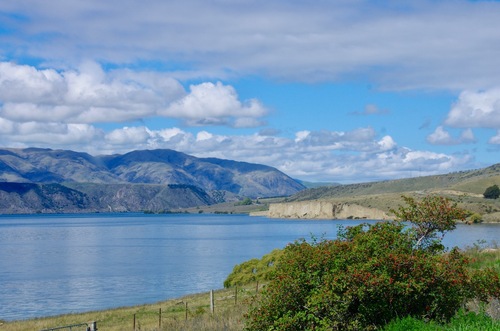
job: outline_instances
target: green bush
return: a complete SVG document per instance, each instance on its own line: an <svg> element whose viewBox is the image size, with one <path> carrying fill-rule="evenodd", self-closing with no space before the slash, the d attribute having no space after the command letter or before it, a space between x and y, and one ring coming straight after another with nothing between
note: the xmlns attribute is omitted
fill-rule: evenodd
<svg viewBox="0 0 500 331"><path fill-rule="evenodd" d="M482 217L482 215L478 213L473 213L469 218L470 223L477 224L477 223L481 223L483 222Z"/></svg>
<svg viewBox="0 0 500 331"><path fill-rule="evenodd" d="M483 194L484 198L489 199L496 199L500 197L500 188L497 186L499 185L493 185L489 187L488 187Z"/></svg>
<svg viewBox="0 0 500 331"><path fill-rule="evenodd" d="M252 205L253 203L253 201L249 198L248 197L240 201L235 203L235 206L243 206Z"/></svg>
<svg viewBox="0 0 500 331"><path fill-rule="evenodd" d="M280 257L282 255L283 251L279 249L275 249L270 253L263 256L262 259L252 259L235 266L230 274L224 282L224 287L226 288L234 286L239 286L258 281L265 281L270 279L276 262Z"/></svg>
<svg viewBox="0 0 500 331"><path fill-rule="evenodd" d="M432 197L419 202L410 199L409 208L401 207L398 213L406 215L405 219L415 225L410 228L400 222L382 222L372 225L365 224L340 230L336 241L324 240L314 242L298 241L287 246L277 264L272 279L248 313L246 330L374 330L397 318L415 316L429 320L448 321L454 316L465 300L475 297L485 300L490 296L500 296L500 280L494 271L470 271L467 258L456 249L444 254L437 233L444 233L455 226L448 217L462 216L463 212L448 200L436 197ZM443 217L430 220L432 224L425 224L420 217L434 215L432 211L424 210L412 219L408 217L415 208L437 208Z"/></svg>

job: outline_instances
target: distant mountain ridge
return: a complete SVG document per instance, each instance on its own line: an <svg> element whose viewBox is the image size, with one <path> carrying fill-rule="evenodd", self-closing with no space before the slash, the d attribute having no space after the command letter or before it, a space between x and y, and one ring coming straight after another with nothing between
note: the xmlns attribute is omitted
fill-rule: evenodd
<svg viewBox="0 0 500 331"><path fill-rule="evenodd" d="M296 193L306 187L276 169L265 165L212 158L199 158L169 149L134 151L124 154L98 156L67 150L59 150L32 148L22 149L10 149L0 149L0 196L4 201L0 203L0 212L14 212L18 209L28 212L31 208L48 212L55 208L61 211L95 210L99 211L114 210L126 211L143 210L166 210L214 203L237 197L256 197L288 196ZM178 198L169 198L167 193L180 195L182 189L186 199ZM60 206L53 205L54 200L67 202ZM25 206L15 209L16 204ZM12 201L6 206L6 200Z"/></svg>

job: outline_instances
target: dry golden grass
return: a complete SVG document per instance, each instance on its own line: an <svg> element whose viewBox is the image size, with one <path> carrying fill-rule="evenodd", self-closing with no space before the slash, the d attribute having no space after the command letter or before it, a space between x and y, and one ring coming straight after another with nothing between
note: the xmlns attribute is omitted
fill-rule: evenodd
<svg viewBox="0 0 500 331"><path fill-rule="evenodd" d="M131 307L125 307L107 310L65 315L20 321L6 322L0 325L0 331L6 330L11 331L29 331L46 329L75 324L96 321L99 330L113 331L134 330L134 314L135 316L135 330L146 330L150 331L167 330L197 330L218 331L225 330L230 331L243 330L243 317L247 310L249 301L256 292L256 284L237 288L237 297L235 301L236 288L214 291L214 313L212 314L210 306L210 293L203 293L157 303ZM71 328L72 331L86 330L85 326L78 328Z"/></svg>

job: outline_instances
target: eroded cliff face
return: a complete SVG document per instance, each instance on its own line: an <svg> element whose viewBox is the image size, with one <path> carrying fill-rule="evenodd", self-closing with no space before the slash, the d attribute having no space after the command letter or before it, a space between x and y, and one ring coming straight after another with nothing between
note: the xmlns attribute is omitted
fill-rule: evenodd
<svg viewBox="0 0 500 331"><path fill-rule="evenodd" d="M267 216L271 218L286 218L309 219L360 219L383 220L390 219L390 217L384 212L378 209L365 207L356 204L340 203L335 203L327 201L305 201L301 202L279 203L270 204Z"/></svg>

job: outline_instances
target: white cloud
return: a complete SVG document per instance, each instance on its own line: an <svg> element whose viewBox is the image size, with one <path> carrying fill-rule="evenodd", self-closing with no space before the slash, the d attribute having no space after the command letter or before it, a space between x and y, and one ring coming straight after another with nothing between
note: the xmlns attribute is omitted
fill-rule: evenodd
<svg viewBox="0 0 500 331"><path fill-rule="evenodd" d="M428 136L427 139L428 142L434 145L456 145L463 144L472 143L476 142L475 137L471 129L463 130L458 138L454 138L443 126L438 126L433 133Z"/></svg>
<svg viewBox="0 0 500 331"><path fill-rule="evenodd" d="M469 128L470 129L463 130L460 135L459 141L462 143L475 143L476 141L473 131Z"/></svg>
<svg viewBox="0 0 500 331"><path fill-rule="evenodd" d="M489 143L491 144L500 145L500 130L498 130L496 135L490 138Z"/></svg>
<svg viewBox="0 0 500 331"><path fill-rule="evenodd" d="M114 145L128 145L126 146L145 144L151 136L151 132L145 127L125 127L123 128L114 130L105 136L107 143Z"/></svg>
<svg viewBox="0 0 500 331"><path fill-rule="evenodd" d="M167 108L159 113L162 115L177 118L183 118L191 125L220 125L225 124L237 127L250 127L262 125L257 119L267 114L267 110L255 99L249 100L243 103L239 101L238 96L235 89L231 86L224 85L220 82L214 83L207 82L197 85L190 85L190 93L183 98L173 103Z"/></svg>
<svg viewBox="0 0 500 331"><path fill-rule="evenodd" d="M12 121L0 118L0 140L5 148L14 146L25 147L39 146L42 147L54 147L80 150L90 148L99 145L104 136L103 131L87 124L70 124L56 123L30 122L17 123Z"/></svg>
<svg viewBox="0 0 500 331"><path fill-rule="evenodd" d="M438 126L435 131L427 137L427 141L432 144L440 144L444 145L453 144L453 139L449 133L442 126Z"/></svg>
<svg viewBox="0 0 500 331"><path fill-rule="evenodd" d="M85 63L78 72L70 70L61 72L57 72L53 70L40 70L34 67L10 63L0 62L0 100L4 105L0 108L0 116L13 121L24 122L34 121L45 122L88 123L121 121L132 120L154 115L157 110L164 107L185 93L182 87L177 81L165 76L161 84L156 80L147 81L144 74L139 73L136 77L130 72L115 72L105 73L96 63Z"/></svg>
<svg viewBox="0 0 500 331"><path fill-rule="evenodd" d="M47 69L41 70L31 66L0 62L0 117L16 122L28 122L33 121L51 123L55 122L70 123L125 122L159 115L184 120L187 125L227 125L237 127L252 127L262 125L261 117L266 116L266 110L256 99L240 102L234 88L220 83L205 83L191 86L191 91L188 95L179 82L165 74L141 72L135 73L129 70L119 70L104 72L100 66L92 62L85 62L78 71L70 70L59 72Z"/></svg>
<svg viewBox="0 0 500 331"><path fill-rule="evenodd" d="M397 144L396 143L391 136L384 136L378 143L381 149L381 150L386 151L396 148Z"/></svg>
<svg viewBox="0 0 500 331"><path fill-rule="evenodd" d="M17 65L13 63L5 62L0 62L0 100L6 100L13 103L28 103L33 102L50 103L59 102L61 93L64 93L65 87L64 78L54 70L50 69L42 70L38 70L32 66L22 65Z"/></svg>
<svg viewBox="0 0 500 331"><path fill-rule="evenodd" d="M454 127L465 128L489 128L500 129L500 88L496 88L483 91L465 91L460 94L459 98L450 111L444 124Z"/></svg>
<svg viewBox="0 0 500 331"><path fill-rule="evenodd" d="M208 140L212 138L213 138L213 134L210 133L206 131L200 131L196 136L196 141L200 142L198 141Z"/></svg>

